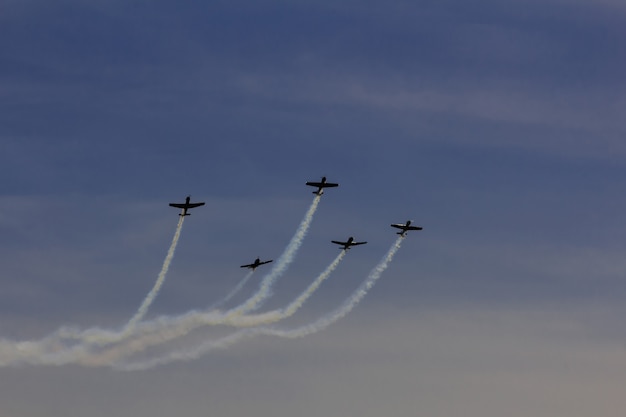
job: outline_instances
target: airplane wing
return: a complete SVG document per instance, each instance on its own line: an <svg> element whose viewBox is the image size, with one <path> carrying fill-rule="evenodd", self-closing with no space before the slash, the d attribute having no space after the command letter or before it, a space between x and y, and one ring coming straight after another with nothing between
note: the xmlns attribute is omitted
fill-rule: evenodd
<svg viewBox="0 0 626 417"><path fill-rule="evenodd" d="M391 224L391 227L397 228L405 231L414 230L421 230L424 228L417 226L407 226L404 224Z"/></svg>
<svg viewBox="0 0 626 417"><path fill-rule="evenodd" d="M239 267L244 268L250 268L254 266L254 264L248 264L246 265L242 265Z"/></svg>
<svg viewBox="0 0 626 417"><path fill-rule="evenodd" d="M306 182L305 184L309 186L319 187L323 188L332 187L336 187L340 184L336 183L320 182Z"/></svg>
<svg viewBox="0 0 626 417"><path fill-rule="evenodd" d="M332 243L342 245L346 245L347 243L348 242L343 242L331 240Z"/></svg>
<svg viewBox="0 0 626 417"><path fill-rule="evenodd" d="M353 246L358 245L366 244L368 242L353 242L351 245Z"/></svg>
<svg viewBox="0 0 626 417"><path fill-rule="evenodd" d="M170 203L169 206L183 209L187 208L188 209L197 207L205 205L204 201L199 203L188 203L190 204L184 203Z"/></svg>

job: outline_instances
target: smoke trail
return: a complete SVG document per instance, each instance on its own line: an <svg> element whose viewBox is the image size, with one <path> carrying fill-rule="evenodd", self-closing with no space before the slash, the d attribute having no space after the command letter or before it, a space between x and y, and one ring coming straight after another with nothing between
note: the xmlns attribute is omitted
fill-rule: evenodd
<svg viewBox="0 0 626 417"><path fill-rule="evenodd" d="M293 315L319 287L330 275L337 267L347 252L342 250L339 254L333 261L297 298L284 308L253 315L239 315L228 317L224 324L240 327L246 327L257 326L263 324L269 324L289 317Z"/></svg>
<svg viewBox="0 0 626 417"><path fill-rule="evenodd" d="M307 233L322 196L316 195L295 233L283 252L279 257L270 272L261 280L258 291L241 304L225 312L215 311L203 311L193 310L181 316L173 317L160 317L147 323L143 323L138 331L143 333L150 332L169 326L183 328L182 324L186 324L191 328L181 334L185 334L199 326L225 324L234 317L239 316L259 308L262 302L271 295L271 288L278 278L282 276L289 265L293 260Z"/></svg>
<svg viewBox="0 0 626 417"><path fill-rule="evenodd" d="M241 290L254 273L254 270L250 270L247 274L235 287L230 293L220 300L219 300L208 307L207 310L213 310L228 302L231 299Z"/></svg>
<svg viewBox="0 0 626 417"><path fill-rule="evenodd" d="M134 315L129 320L120 331L105 330L95 327L84 330L66 327L60 329L46 339L54 339L58 338L79 340L83 342L98 345L117 342L129 336L137 324L146 314L149 308L156 298L164 282L171 263L179 240L185 216L180 216L174 235L161 269L155 283L150 291L146 296Z"/></svg>
<svg viewBox="0 0 626 417"><path fill-rule="evenodd" d="M164 281L175 252L182 228L185 216L180 216L176 231L161 270L153 287L144 300L133 317L130 319L124 327L123 333L131 332L133 328L145 315L158 294L159 291Z"/></svg>
<svg viewBox="0 0 626 417"><path fill-rule="evenodd" d="M262 280L256 293L241 305L223 313L217 311L207 312L192 311L176 318L161 317L146 323L140 323L163 283L177 244L184 217L181 216L172 244L156 283L135 314L119 332L95 328L83 330L65 327L47 337L37 341L18 342L4 339L0 341L0 366L21 363L60 365L71 363L78 363L86 365L93 365L89 358L94 356L94 348L115 342L119 342L132 335L140 328L148 332L177 323L179 319L186 323L221 324L233 316L240 315L257 308L271 293L271 287L284 272L293 260L307 233L320 200L320 196L316 196L311 204L292 239L271 270ZM63 340L74 339L82 342L70 347L66 346ZM168 338L165 331L160 336L170 341L173 337ZM130 346L137 345L131 341Z"/></svg>
<svg viewBox="0 0 626 417"><path fill-rule="evenodd" d="M309 324L291 329L280 329L272 327L255 327L241 330L219 339L206 341L192 349L180 349L165 355L141 361L132 362L112 363L113 367L124 370L138 370L151 368L176 361L183 361L195 359L213 350L226 348L239 341L259 335L271 335L286 338L300 338L323 330L349 313L366 295L380 277L389 264L400 247L404 237L399 237L378 264L372 270L360 286L334 311Z"/></svg>
<svg viewBox="0 0 626 417"><path fill-rule="evenodd" d="M195 311L188 313L188 317L200 317L201 324L221 324L226 317L241 315L260 307L261 303L271 295L271 288L278 278L283 275L289 265L293 260L307 233L322 196L316 195L291 240L270 271L262 280L256 293L242 304L222 314L211 314ZM137 324L145 315L148 308L156 296L164 279L176 245L184 217L182 215L177 230L161 273L155 285L138 310L121 331L116 332L95 328L79 331L72 329L61 329L60 337L79 339L88 343L97 344L105 344L120 341L127 337L134 331ZM161 319L161 323L167 319Z"/></svg>
<svg viewBox="0 0 626 417"><path fill-rule="evenodd" d="M313 216L319 204L321 197L320 195L316 195L311 205L300 224L295 234L273 267L260 283L258 291L244 303L228 312L229 315L235 315L244 314L249 311L252 311L260 307L262 302L271 295L271 287L279 277L283 275L290 263L292 262L306 235L313 219Z"/></svg>
<svg viewBox="0 0 626 417"><path fill-rule="evenodd" d="M188 313L182 316L173 317L163 317L141 325L133 335L133 339L126 344L115 346L99 355L95 355L87 362L91 365L101 365L113 362L122 357L145 350L149 347L162 344L184 336L199 327L206 325L225 324L238 327L249 327L273 323L289 317L296 313L337 267L347 252L342 250L331 263L301 294L285 307L267 312L253 315L219 315L214 312L203 313L197 312L193 314Z"/></svg>
<svg viewBox="0 0 626 417"><path fill-rule="evenodd" d="M301 326L295 329L287 330L271 329L270 334L287 338L298 338L303 337L309 334L317 333L347 315L367 294L384 272L401 246L404 237L398 237L381 261L374 267L365 280L339 308L314 322L307 325Z"/></svg>

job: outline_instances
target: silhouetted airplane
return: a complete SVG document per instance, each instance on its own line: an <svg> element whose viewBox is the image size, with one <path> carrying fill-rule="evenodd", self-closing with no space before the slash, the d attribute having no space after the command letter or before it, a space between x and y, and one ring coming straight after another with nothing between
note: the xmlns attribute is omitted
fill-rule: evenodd
<svg viewBox="0 0 626 417"><path fill-rule="evenodd" d="M313 193L319 196L323 195L323 188L332 187L336 187L340 184L336 183L330 183L326 182L326 177L322 177L322 178L321 182L306 182L306 185L315 187L319 187L317 191L313 191Z"/></svg>
<svg viewBox="0 0 626 417"><path fill-rule="evenodd" d="M355 242L353 238L354 237L349 237L349 238L346 242L336 241L331 241L332 243L337 244L343 246L342 250L346 250L351 248L350 247L358 245L366 244L368 242Z"/></svg>
<svg viewBox="0 0 626 417"><path fill-rule="evenodd" d="M185 203L170 203L169 206L183 209L183 212L178 216L187 216L191 214L186 212L188 211L186 210L193 208L204 205L205 204L204 202L194 203L190 203L190 196L187 196L186 199Z"/></svg>
<svg viewBox="0 0 626 417"><path fill-rule="evenodd" d="M241 264L241 268L248 268L254 270L259 266L262 265L272 262L274 260L270 260L261 262L259 258L256 258L256 259L252 264L242 265Z"/></svg>
<svg viewBox="0 0 626 417"><path fill-rule="evenodd" d="M396 233L400 235L400 236L404 237L408 231L413 230L421 230L424 228L417 226L411 226L411 220L409 220L404 224L391 224L391 227L397 228L402 230L401 231Z"/></svg>

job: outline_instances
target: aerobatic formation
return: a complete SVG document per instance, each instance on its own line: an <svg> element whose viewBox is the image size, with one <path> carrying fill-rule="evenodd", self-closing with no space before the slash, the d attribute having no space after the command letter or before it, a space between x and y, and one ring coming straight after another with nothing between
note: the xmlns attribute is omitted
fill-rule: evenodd
<svg viewBox="0 0 626 417"><path fill-rule="evenodd" d="M368 243L356 241L351 236L345 241L331 241L342 249L326 268L294 299L282 308L261 312L257 312L271 295L273 287L293 261L309 229L325 188L338 187L338 183L329 183L323 176L320 182L305 182L309 186L316 187L315 196L291 240L277 259L262 261L258 257L251 263L240 266L249 270L247 274L228 294L204 309L195 309L179 315L160 316L150 319L144 318L159 292L164 282L178 243L185 218L190 215L189 210L204 205L204 202L192 203L189 195L184 203L170 203L171 206L182 210L168 251L155 283L133 315L119 329L104 329L96 326L82 329L74 326L64 326L39 340L17 341L4 338L0 339L0 366L31 365L54 365L77 364L85 366L105 366L126 370L146 369L176 361L191 360L214 350L224 349L236 343L258 335L271 335L284 338L300 338L322 330L346 315L356 306L380 277L391 261L409 231L423 229L408 222L390 225L399 230L398 237L362 282L347 299L334 310L325 314L311 323L290 328L280 328L272 325L294 315L332 273L344 258L351 247ZM222 307L243 289L258 267L270 263L271 267L261 279L257 288L245 301L226 309ZM182 338L198 330L217 325L239 328L224 336L184 342ZM173 346L168 349L168 342L175 342Z"/></svg>

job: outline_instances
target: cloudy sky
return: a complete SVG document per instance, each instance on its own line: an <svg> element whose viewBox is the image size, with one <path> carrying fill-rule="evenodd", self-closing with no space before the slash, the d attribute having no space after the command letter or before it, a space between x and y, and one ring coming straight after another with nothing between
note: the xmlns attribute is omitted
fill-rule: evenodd
<svg viewBox="0 0 626 417"><path fill-rule="evenodd" d="M222 298L246 275L238 266L257 257L276 259L288 244L314 197L303 182L326 176L341 187L325 192L302 247L261 311L282 307L299 294L338 254L328 240L352 237L370 242L349 252L338 268L297 314L275 325L277 329L299 328L336 309L362 282L395 241L389 223L412 219L425 230L409 235L375 286L353 311L324 330L295 340L263 334L203 355L141 371L122 371L108 366L5 364L0 368L0 413L1 417L330 416L464 416L558 417L623 416L626 373L625 288L626 134L626 6L619 0L342 1L296 0L186 2L126 0L5 0L0 6L0 332L3 346L43 339L65 325L118 329L132 316L156 280L176 228L177 212L166 205L189 196L207 204L186 218L169 274L146 319L201 309ZM130 360L149 358L233 334L228 326L212 326L133 355ZM264 272L260 269L230 303L235 305L254 292Z"/></svg>

